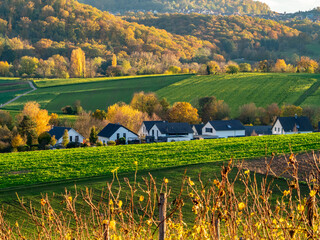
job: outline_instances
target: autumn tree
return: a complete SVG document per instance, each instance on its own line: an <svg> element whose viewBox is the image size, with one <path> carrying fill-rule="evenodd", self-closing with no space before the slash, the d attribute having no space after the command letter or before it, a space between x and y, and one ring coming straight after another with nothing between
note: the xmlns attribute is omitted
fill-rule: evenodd
<svg viewBox="0 0 320 240"><path fill-rule="evenodd" d="M28 56L25 56L21 58L20 63L20 70L19 68L20 74L27 74L29 76L34 74L38 66L39 60L37 58Z"/></svg>
<svg viewBox="0 0 320 240"><path fill-rule="evenodd" d="M70 66L71 76L74 77L85 77L86 67L85 55L84 51L80 48L79 48L72 50L70 61Z"/></svg>
<svg viewBox="0 0 320 240"><path fill-rule="evenodd" d="M69 130L65 129L62 139L62 144L65 148L68 144L69 142L69 136L68 131Z"/></svg>
<svg viewBox="0 0 320 240"><path fill-rule="evenodd" d="M203 122L207 122L213 120L222 120L230 117L230 110L228 105L222 100L217 100L216 97L212 96L210 97L206 97L200 98L198 103L199 107L199 114Z"/></svg>
<svg viewBox="0 0 320 240"><path fill-rule="evenodd" d="M121 124L131 130L135 132L137 132L139 129L143 121L154 120L160 120L158 119L153 119L149 117L147 113L144 113L138 110L137 110L130 106L125 104L115 104L113 105L108 107L107 115L107 119L112 123L117 123Z"/></svg>
<svg viewBox="0 0 320 240"><path fill-rule="evenodd" d="M0 110L0 126L6 126L11 129L13 126L13 121L12 117L9 112L2 110Z"/></svg>
<svg viewBox="0 0 320 240"><path fill-rule="evenodd" d="M297 64L297 68L299 72L314 73L317 68L319 67L318 63L314 60L309 58L310 57L305 57L303 56Z"/></svg>
<svg viewBox="0 0 320 240"><path fill-rule="evenodd" d="M236 64L230 64L226 66L226 73L233 74L237 74L239 71L239 66Z"/></svg>
<svg viewBox="0 0 320 240"><path fill-rule="evenodd" d="M207 63L207 74L209 75L218 73L220 69L220 67L218 63L214 61L211 61Z"/></svg>
<svg viewBox="0 0 320 240"><path fill-rule="evenodd" d="M10 67L11 67L8 62L4 61L0 61L0 76L9 76L10 71Z"/></svg>
<svg viewBox="0 0 320 240"><path fill-rule="evenodd" d="M25 145L25 141L24 140L21 136L22 135L18 134L17 135L13 137L11 141L11 145L15 152L16 150L17 152L17 148L21 146L24 146Z"/></svg>
<svg viewBox="0 0 320 240"><path fill-rule="evenodd" d="M143 92L135 93L130 104L130 106L134 108L135 109L148 114L150 118L161 106L160 103L155 93L145 93L142 91Z"/></svg>
<svg viewBox="0 0 320 240"><path fill-rule="evenodd" d="M252 68L250 64L248 63L243 63L239 64L240 73L241 72L251 72L252 70Z"/></svg>
<svg viewBox="0 0 320 240"><path fill-rule="evenodd" d="M27 102L24 106L24 107L21 113L18 117L18 121L22 119L24 115L25 116L29 116L35 124L36 125L36 129L35 129L38 135L46 131L50 130L50 126L49 122L50 120L50 116L48 115L48 111L43 109L40 109L40 105L36 102Z"/></svg>
<svg viewBox="0 0 320 240"><path fill-rule="evenodd" d="M284 117L291 117L296 116L294 115L301 116L303 111L303 110L300 106L290 105L283 105L281 108L281 116Z"/></svg>
<svg viewBox="0 0 320 240"><path fill-rule="evenodd" d="M115 54L113 54L112 58L112 62L111 66L113 67L117 67L117 58Z"/></svg>
<svg viewBox="0 0 320 240"><path fill-rule="evenodd" d="M244 124L253 124L255 121L257 117L257 108L255 104L253 103L248 103L250 104L246 104L239 107L239 115L238 119Z"/></svg>
<svg viewBox="0 0 320 240"><path fill-rule="evenodd" d="M89 138L90 134L91 127L94 126L96 127L96 131L99 131L103 129L108 123L108 122L104 117L103 119L97 118L92 115L92 113L82 112L77 118L77 119L74 125L74 129L86 138Z"/></svg>
<svg viewBox="0 0 320 240"><path fill-rule="evenodd" d="M186 102L176 102L169 111L169 121L172 122L186 122L190 124L196 124L200 122L200 119L198 114L198 110L191 105L190 103Z"/></svg>
<svg viewBox="0 0 320 240"><path fill-rule="evenodd" d="M287 70L287 65L285 61L286 60L280 59L278 59L275 64L274 69L275 72L286 72Z"/></svg>
<svg viewBox="0 0 320 240"><path fill-rule="evenodd" d="M26 115L24 115L18 126L18 130L22 137L26 137L30 135L30 134L36 130L36 124L30 116Z"/></svg>
<svg viewBox="0 0 320 240"><path fill-rule="evenodd" d="M269 105L266 108L270 123L273 123L276 119L276 118L280 116L281 112L281 109L279 107L277 103L273 103Z"/></svg>

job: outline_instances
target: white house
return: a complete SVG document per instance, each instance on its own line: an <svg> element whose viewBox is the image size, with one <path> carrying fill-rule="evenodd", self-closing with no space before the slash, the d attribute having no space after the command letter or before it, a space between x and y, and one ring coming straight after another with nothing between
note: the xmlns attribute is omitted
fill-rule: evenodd
<svg viewBox="0 0 320 240"><path fill-rule="evenodd" d="M209 138L214 136L215 137L221 138L236 137L240 137L245 136L245 129L244 127L239 120L221 120L217 121L210 121L206 124L204 126L202 129L202 134L204 138L208 137Z"/></svg>
<svg viewBox="0 0 320 240"><path fill-rule="evenodd" d="M147 136L152 135L150 134L150 130L154 125L154 124L163 122L167 122L165 121L144 121L141 126L138 132L139 137L141 138L145 138Z"/></svg>
<svg viewBox="0 0 320 240"><path fill-rule="evenodd" d="M298 117L297 115L294 117L278 117L272 127L272 134L275 135L289 134L302 133L310 133L314 131L313 127L312 126L308 117Z"/></svg>
<svg viewBox="0 0 320 240"><path fill-rule="evenodd" d="M153 142L151 141L162 142L167 142L184 141L188 141L193 139L194 133L191 127L188 123L173 123L163 122L159 122L157 123L156 123L151 127L149 131L149 135L147 137L147 142Z"/></svg>
<svg viewBox="0 0 320 240"><path fill-rule="evenodd" d="M194 131L194 135L197 136L201 136L202 134L202 130L204 126L204 124L194 124L196 125L192 125L192 130Z"/></svg>
<svg viewBox="0 0 320 240"><path fill-rule="evenodd" d="M55 127L55 126L48 132L51 136L55 136L57 143L55 144L61 144L63 140L63 136L66 129L68 131L69 139L70 142L75 142L82 143L85 139L82 135L77 132L72 128L64 127Z"/></svg>
<svg viewBox="0 0 320 240"><path fill-rule="evenodd" d="M105 144L109 141L115 141L123 137L126 141L126 143L127 145L128 141L140 140L139 139L138 135L133 132L125 127L119 124L113 124L109 123L104 129L100 131L98 135L98 139L103 143Z"/></svg>

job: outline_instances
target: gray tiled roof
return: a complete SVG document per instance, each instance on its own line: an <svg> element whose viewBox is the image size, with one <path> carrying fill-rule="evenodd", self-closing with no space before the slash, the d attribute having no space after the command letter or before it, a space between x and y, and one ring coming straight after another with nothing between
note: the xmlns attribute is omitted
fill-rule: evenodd
<svg viewBox="0 0 320 240"><path fill-rule="evenodd" d="M242 124L239 120L217 120L215 121L209 121L209 122L213 127L216 131L228 131L241 130L245 130L244 126Z"/></svg>

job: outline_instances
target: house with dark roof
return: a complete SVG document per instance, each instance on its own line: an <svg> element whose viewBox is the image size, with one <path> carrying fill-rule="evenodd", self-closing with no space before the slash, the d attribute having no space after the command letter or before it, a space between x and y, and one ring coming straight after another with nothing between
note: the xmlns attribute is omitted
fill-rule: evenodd
<svg viewBox="0 0 320 240"><path fill-rule="evenodd" d="M55 137L57 141L56 144L61 144L63 140L63 136L66 129L68 132L69 140L70 142L74 142L83 143L83 142L85 139L84 137L72 128L64 127L58 127L54 126L48 133L52 136L56 136Z"/></svg>
<svg viewBox="0 0 320 240"><path fill-rule="evenodd" d="M174 123L162 122L158 122L153 125L149 131L149 135L146 138L147 142L154 142L152 141L161 142L166 142L185 141L193 140L194 132L190 124L186 123Z"/></svg>
<svg viewBox="0 0 320 240"><path fill-rule="evenodd" d="M167 122L165 121L144 121L141 126L138 132L139 137L141 138L145 138L147 136L152 135L150 134L150 130L154 125L154 124L163 122Z"/></svg>
<svg viewBox="0 0 320 240"><path fill-rule="evenodd" d="M203 126L202 130L202 134L204 138L210 138L215 137L220 138L237 137L241 137L245 136L245 129L241 122L238 120L218 120L216 121L210 121Z"/></svg>
<svg viewBox="0 0 320 240"><path fill-rule="evenodd" d="M119 124L115 124L109 123L105 128L100 131L98 135L98 139L103 143L105 144L109 141L115 141L123 137L126 141L126 145L128 142L129 141L135 141L139 140L139 138L137 134L125 127Z"/></svg>
<svg viewBox="0 0 320 240"><path fill-rule="evenodd" d="M299 117L297 115L294 117L278 117L272 127L272 134L277 135L287 134L304 133L310 133L314 131L314 130L308 117L303 116Z"/></svg>
<svg viewBox="0 0 320 240"><path fill-rule="evenodd" d="M195 137L196 136L201 136L202 134L202 129L204 126L204 124L194 124L193 126L192 124L192 128L194 132Z"/></svg>
<svg viewBox="0 0 320 240"><path fill-rule="evenodd" d="M272 135L272 126L244 126L245 128L245 135L248 136L257 136Z"/></svg>

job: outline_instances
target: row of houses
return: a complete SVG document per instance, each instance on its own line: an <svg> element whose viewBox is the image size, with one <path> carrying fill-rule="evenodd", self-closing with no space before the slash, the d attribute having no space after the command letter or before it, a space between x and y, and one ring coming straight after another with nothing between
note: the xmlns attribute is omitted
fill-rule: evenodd
<svg viewBox="0 0 320 240"><path fill-rule="evenodd" d="M188 141L195 139L208 139L221 138L238 137L264 135L276 135L302 133L310 133L314 131L309 119L306 117L278 117L273 126L243 126L239 120L232 120L210 121L204 124L191 125L187 123L170 123L166 121L144 121L137 134L136 133L119 124L109 124L98 134L98 138L103 144L107 144L108 141L118 141L121 137L125 139L126 143L133 142L140 142L143 138L147 143L158 142L165 142ZM81 143L86 139L72 128L58 127L54 127L48 132L51 136L55 135L58 144L62 144L62 138L65 130L67 130L69 134L70 142L77 142Z"/></svg>

